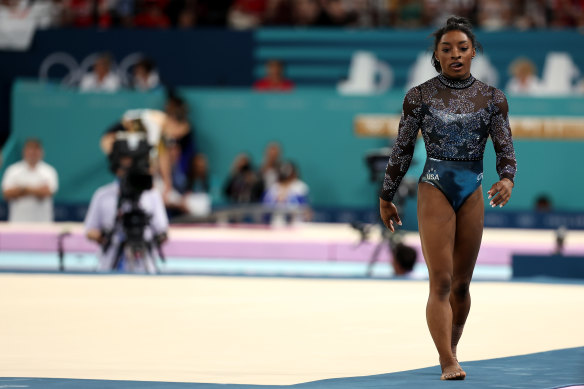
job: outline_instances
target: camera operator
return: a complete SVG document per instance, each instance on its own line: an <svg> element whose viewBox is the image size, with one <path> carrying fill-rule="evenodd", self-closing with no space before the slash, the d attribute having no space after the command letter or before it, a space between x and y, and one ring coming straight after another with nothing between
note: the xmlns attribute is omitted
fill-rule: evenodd
<svg viewBox="0 0 584 389"><path fill-rule="evenodd" d="M98 270L103 271L115 270L156 272L154 247L165 241L168 227L168 221L164 205L160 193L152 188L152 178L149 160L150 148L143 132L123 133L118 134L110 154L110 168L116 176L116 181L99 188L93 195L85 220L86 238L98 243L101 247ZM140 128L141 123L136 123L136 128Z"/></svg>

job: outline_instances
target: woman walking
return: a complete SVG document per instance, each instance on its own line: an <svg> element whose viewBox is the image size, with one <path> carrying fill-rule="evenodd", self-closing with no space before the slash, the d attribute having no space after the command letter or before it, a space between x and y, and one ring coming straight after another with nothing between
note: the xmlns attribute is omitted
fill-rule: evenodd
<svg viewBox="0 0 584 389"><path fill-rule="evenodd" d="M398 135L389 160L380 197L380 214L385 225L394 232L393 222L402 224L392 199L411 162L418 131L421 130L428 156L418 187L418 222L423 252L429 273L430 292L426 312L428 326L439 355L443 380L464 379L466 374L458 363L456 351L471 305L469 287L482 239L484 212L482 188L483 168L483 155L488 135L492 138L496 154L496 168L500 179L488 191L491 206L504 206L511 196L516 170L516 161L508 118L507 100L501 91L474 78L470 73L472 60L476 53L477 43L470 24L466 18L451 17L444 26L434 33L434 49L432 62L439 75L409 90L405 97Z"/></svg>

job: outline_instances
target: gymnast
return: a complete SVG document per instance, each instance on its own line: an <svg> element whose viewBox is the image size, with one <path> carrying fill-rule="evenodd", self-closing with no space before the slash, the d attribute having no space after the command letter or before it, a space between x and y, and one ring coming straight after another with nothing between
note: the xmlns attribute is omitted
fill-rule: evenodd
<svg viewBox="0 0 584 389"><path fill-rule="evenodd" d="M500 180L493 185L487 193L492 207L502 207L509 201L514 183L516 160L508 117L508 104L504 95L501 91L474 78L470 72L472 60L479 48L468 19L452 16L442 28L434 32L432 63L439 75L409 90L405 96L398 135L390 155L380 196L380 213L385 226L394 232L394 222L401 226L401 221L392 199L411 161L417 136L420 129L425 143L427 158L418 186L417 214L423 254L429 271L429 296L426 309L427 324L438 352L443 380L463 380L467 376L459 364L456 351L471 305L469 287L481 243L484 217L484 206L481 182L483 177L483 156L487 139L490 134L496 154L496 168Z"/></svg>

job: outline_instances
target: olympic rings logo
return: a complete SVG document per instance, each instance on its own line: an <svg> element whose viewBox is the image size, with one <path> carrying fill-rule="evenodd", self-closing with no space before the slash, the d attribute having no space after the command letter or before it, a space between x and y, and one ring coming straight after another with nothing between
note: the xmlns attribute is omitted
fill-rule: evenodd
<svg viewBox="0 0 584 389"><path fill-rule="evenodd" d="M100 52L92 53L79 62L71 55L65 52L54 52L46 57L43 61L40 66L38 77L39 81L44 83L49 81L49 71L54 67L60 66L65 67L67 73L61 80L61 84L65 86L72 87L77 86L80 82L82 77L92 69L96 61L103 54ZM118 75L122 84L126 86L130 85L131 75L130 69L146 56L142 53L138 52L134 52L126 56L118 64L112 59L111 66L111 72Z"/></svg>

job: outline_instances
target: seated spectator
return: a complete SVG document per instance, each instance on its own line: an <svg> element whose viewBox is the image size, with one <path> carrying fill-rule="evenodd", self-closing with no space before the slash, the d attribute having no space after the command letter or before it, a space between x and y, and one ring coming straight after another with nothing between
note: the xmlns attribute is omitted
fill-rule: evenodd
<svg viewBox="0 0 584 389"><path fill-rule="evenodd" d="M156 89L160 86L160 80L153 61L147 58L143 58L133 67L132 72L133 75L132 84L133 89L140 91L148 91Z"/></svg>
<svg viewBox="0 0 584 389"><path fill-rule="evenodd" d="M263 199L263 204L269 206L275 207L282 206L300 207L308 205L308 197L309 189L307 185L302 181L299 178L296 166L290 162L285 162L280 165L278 178L278 182L267 189ZM292 221L296 222L310 219L310 214L308 210L295 216ZM283 224L284 220L282 220L280 215L274 214L272 220L272 224Z"/></svg>
<svg viewBox="0 0 584 389"><path fill-rule="evenodd" d="M540 82L536 74L536 67L528 58L519 58L514 60L510 66L510 71L513 77L507 82L506 91L510 94L520 94L529 95L538 94L541 90Z"/></svg>
<svg viewBox="0 0 584 389"><path fill-rule="evenodd" d="M138 12L134 19L134 24L136 27L153 28L166 28L170 27L170 20L163 10L169 1L164 0L141 0L138 4L140 5Z"/></svg>
<svg viewBox="0 0 584 389"><path fill-rule="evenodd" d="M289 80L284 77L284 66L282 62L277 60L269 60L266 64L266 76L259 80L254 83L253 88L258 91L290 91L294 88L294 84Z"/></svg>
<svg viewBox="0 0 584 389"><path fill-rule="evenodd" d="M189 173L189 180L188 187L185 198L186 207L190 215L202 217L207 216L211 213L211 207L213 202L214 188L215 186L209 174L207 157L203 154L199 153L193 158L192 167Z"/></svg>
<svg viewBox="0 0 584 389"><path fill-rule="evenodd" d="M260 170L261 176L263 183L264 188L269 188L273 185L278 181L278 177L281 160L281 149L280 145L276 142L272 142L268 144L265 150L264 157Z"/></svg>
<svg viewBox="0 0 584 389"><path fill-rule="evenodd" d="M111 8L112 2L108 0L64 0L64 24L75 27L86 27L97 26L103 28L111 27L112 25Z"/></svg>
<svg viewBox="0 0 584 389"><path fill-rule="evenodd" d="M249 29L258 27L262 24L264 15L267 8L267 0L235 0L229 9L228 18L228 23L230 27L238 29Z"/></svg>
<svg viewBox="0 0 584 389"><path fill-rule="evenodd" d="M209 174L207 157L203 154L199 153L193 158L192 167L190 170L188 178L189 181L188 186L188 191L194 193L211 193L212 191L211 187L212 183Z"/></svg>
<svg viewBox="0 0 584 389"><path fill-rule="evenodd" d="M357 14L349 10L343 2L342 0L325 0L323 3L323 11L317 23L319 26L336 27L341 27L356 24L357 20Z"/></svg>
<svg viewBox="0 0 584 389"><path fill-rule="evenodd" d="M180 145L175 143L169 147L169 152L172 162L172 171L173 187L171 191L163 198L168 216L173 219L183 216L205 217L210 215L212 202L212 183L209 175L207 159L204 154L198 154L193 158L192 165L188 175L184 175L178 165L180 157ZM159 190L161 188L160 183L158 183ZM176 220L187 220L182 218Z"/></svg>
<svg viewBox="0 0 584 389"><path fill-rule="evenodd" d="M3 195L9 206L9 222L52 222L54 218L53 211L53 196L58 187L58 176L56 170L51 166L43 161L43 147L38 139L30 139L25 142L23 152L23 160L8 167L5 172L2 181Z"/></svg>
<svg viewBox="0 0 584 389"><path fill-rule="evenodd" d="M247 154L243 153L235 157L230 174L224 188L224 193L231 203L242 204L256 203L262 200L262 189L261 180L259 176L253 168L250 157Z"/></svg>
<svg viewBox="0 0 584 389"><path fill-rule="evenodd" d="M402 0L399 5L398 14L398 18L397 22L399 27L412 28L417 28L421 27L423 16L423 5L421 1L417 0Z"/></svg>
<svg viewBox="0 0 584 389"><path fill-rule="evenodd" d="M136 5L134 0L117 0L112 4L113 8L113 13L114 25L129 28L133 27L134 24L135 6Z"/></svg>
<svg viewBox="0 0 584 389"><path fill-rule="evenodd" d="M199 6L200 14L198 19L199 25L218 26L226 26L227 22L227 14L233 0L207 0L203 1L199 0L200 8Z"/></svg>
<svg viewBox="0 0 584 389"><path fill-rule="evenodd" d="M264 25L281 26L289 26L293 24L292 19L292 5L290 0L268 0L265 14L264 15Z"/></svg>
<svg viewBox="0 0 584 389"><path fill-rule="evenodd" d="M321 6L317 0L292 0L292 21L294 25L306 27L318 25L323 15L323 10Z"/></svg>
<svg viewBox="0 0 584 389"><path fill-rule="evenodd" d="M510 25L513 19L512 7L512 3L502 0L478 0L478 24L483 28L489 30L499 30L505 28Z"/></svg>
<svg viewBox="0 0 584 389"><path fill-rule="evenodd" d="M181 29L190 29L195 27L198 23L198 11L195 5L188 5L186 6L178 12L176 26Z"/></svg>
<svg viewBox="0 0 584 389"><path fill-rule="evenodd" d="M117 178L114 182L98 188L92 197L84 223L87 238L99 244L101 248L99 256L98 271L106 271L115 270L156 272L154 252L146 259L141 259L138 264L124 256L120 249L126 236L122 222L124 215L129 213L132 208L128 201L120 201L121 182L132 164L132 157L125 155L121 155L118 161L112 161L111 167ZM165 242L168 228L168 221L163 202L159 192L153 188L141 192L138 202L138 207L150 217L148 225L144 229L143 242ZM122 254L119 267L113 269L118 259L118 254Z"/></svg>
<svg viewBox="0 0 584 389"><path fill-rule="evenodd" d="M121 87L121 81L118 75L111 71L112 60L110 54L104 53L98 57L94 65L93 70L82 77L80 84L80 90L83 92L115 92Z"/></svg>

